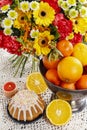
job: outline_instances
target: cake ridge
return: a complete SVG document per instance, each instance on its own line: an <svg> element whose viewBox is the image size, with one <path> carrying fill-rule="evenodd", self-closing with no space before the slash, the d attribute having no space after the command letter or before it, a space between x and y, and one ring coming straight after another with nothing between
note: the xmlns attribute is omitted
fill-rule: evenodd
<svg viewBox="0 0 87 130"><path fill-rule="evenodd" d="M41 104L42 104L41 100L40 100L38 95L32 91L26 90L27 89L19 91L16 95L15 93L15 95L12 99L9 104L10 107L9 110L12 111L12 116L14 117L15 114L18 107L19 112L18 110L17 120L20 120L21 111L23 114L24 121L28 120L27 119L26 111L29 113L30 117L30 119L34 119L33 118L32 107L33 109L33 111L36 113L38 113L38 111L35 106L37 106L38 110L39 108L42 113L43 113L44 110Z"/></svg>

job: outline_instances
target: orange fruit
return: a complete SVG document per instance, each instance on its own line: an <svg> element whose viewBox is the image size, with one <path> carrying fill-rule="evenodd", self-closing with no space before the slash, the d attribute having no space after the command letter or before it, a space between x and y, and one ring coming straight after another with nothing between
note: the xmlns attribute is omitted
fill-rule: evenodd
<svg viewBox="0 0 87 130"><path fill-rule="evenodd" d="M72 55L81 61L81 62L83 66L87 65L87 45L82 43L79 43L75 45L73 51Z"/></svg>
<svg viewBox="0 0 87 130"><path fill-rule="evenodd" d="M68 101L72 100L72 95L70 93L63 91L58 91L56 94L57 98Z"/></svg>
<svg viewBox="0 0 87 130"><path fill-rule="evenodd" d="M57 49L62 53L64 57L69 56L71 55L73 51L73 47L72 43L66 40L62 40L58 42L57 45Z"/></svg>
<svg viewBox="0 0 87 130"><path fill-rule="evenodd" d="M80 79L76 82L76 88L79 89L87 89L87 75L82 75Z"/></svg>
<svg viewBox="0 0 87 130"><path fill-rule="evenodd" d="M48 60L50 59L46 57L48 56L44 56L42 60L45 67L45 68L50 69L56 69L57 67L57 65L59 61L59 59L55 60L55 59Z"/></svg>
<svg viewBox="0 0 87 130"><path fill-rule="evenodd" d="M77 81L81 76L83 72L83 67L80 61L76 58L72 56L68 56L68 57L63 58L58 64L57 70L59 78L63 81L68 83L72 83Z"/></svg>
<svg viewBox="0 0 87 130"><path fill-rule="evenodd" d="M47 86L42 76L39 72L33 72L27 76L26 83L26 87L30 90L34 91L35 93L40 94L46 91L48 87Z"/></svg>
<svg viewBox="0 0 87 130"><path fill-rule="evenodd" d="M60 80L58 76L57 70L55 69L48 69L45 75L46 79L53 83L53 84L58 85L60 84Z"/></svg>
<svg viewBox="0 0 87 130"><path fill-rule="evenodd" d="M77 89L75 87L75 83L71 83L61 82L61 85L60 86L66 89L73 90Z"/></svg>
<svg viewBox="0 0 87 130"><path fill-rule="evenodd" d="M72 110L70 104L68 102L61 99L56 99L52 101L51 101L47 107L46 110L46 115L48 119L49 119L51 123L58 126L66 124L71 118L72 116Z"/></svg>

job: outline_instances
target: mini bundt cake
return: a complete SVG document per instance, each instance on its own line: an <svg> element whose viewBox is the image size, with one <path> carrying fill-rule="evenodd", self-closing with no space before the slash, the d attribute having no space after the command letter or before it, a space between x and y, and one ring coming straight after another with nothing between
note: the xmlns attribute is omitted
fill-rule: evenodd
<svg viewBox="0 0 87 130"><path fill-rule="evenodd" d="M32 121L38 117L40 116L38 115L42 115L45 108L45 104L41 97L36 94L35 92L27 90L22 90L20 91L16 94L12 98L8 105L8 112L12 118L16 119L18 121L22 121L27 122Z"/></svg>

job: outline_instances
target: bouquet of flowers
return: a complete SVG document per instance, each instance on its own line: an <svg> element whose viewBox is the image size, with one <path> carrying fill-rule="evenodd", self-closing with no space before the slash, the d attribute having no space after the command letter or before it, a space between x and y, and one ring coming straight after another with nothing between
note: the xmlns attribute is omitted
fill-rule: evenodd
<svg viewBox="0 0 87 130"><path fill-rule="evenodd" d="M32 55L37 58L42 57L45 55L47 56L51 56L54 58L57 56L62 55L56 48L56 43L57 45L58 41L63 40L65 39L69 41L74 45L80 42L82 42L86 43L87 41L87 0L0 0L0 48L6 49L8 52L15 55L13 58L12 62L17 62L14 64L18 65L18 69L22 64L22 71L23 71L25 64L28 59L30 55Z"/></svg>

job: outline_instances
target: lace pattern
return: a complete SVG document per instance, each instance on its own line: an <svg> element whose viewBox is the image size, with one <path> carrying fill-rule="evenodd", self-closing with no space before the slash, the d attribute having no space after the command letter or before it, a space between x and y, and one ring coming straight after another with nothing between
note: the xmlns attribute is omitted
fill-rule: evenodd
<svg viewBox="0 0 87 130"><path fill-rule="evenodd" d="M13 77L14 71L14 69L13 69L11 64L8 59L9 59L10 56L11 58L11 54L10 54L5 51L0 49L0 130L49 130L47 129L52 130L87 130L87 105L84 109L84 110L78 113L74 113L72 116L72 118L66 125L58 127L59 126L55 126L51 124L50 123L46 117L45 113L40 119L39 119L29 124L21 124L16 122L10 118L7 112L7 105L10 99L7 99L4 95L2 89L4 83L8 81L12 81L16 83L18 87L19 90L23 89L24 87L25 89L25 84L26 76L29 74L31 66L30 61L26 64L26 66L23 76L21 78L17 75L16 77ZM46 92L42 94L42 96L44 99L47 105L49 103L51 99L52 93L50 90L47 90Z"/></svg>

